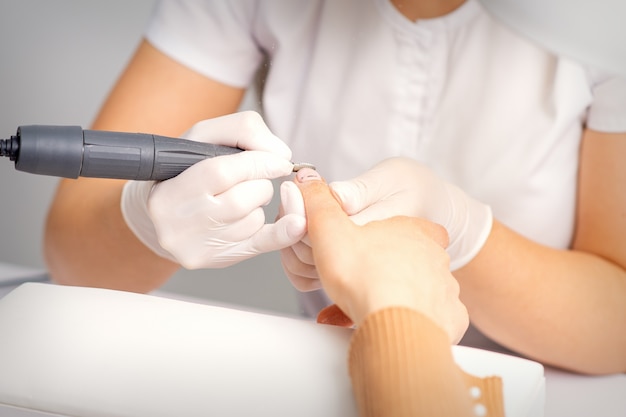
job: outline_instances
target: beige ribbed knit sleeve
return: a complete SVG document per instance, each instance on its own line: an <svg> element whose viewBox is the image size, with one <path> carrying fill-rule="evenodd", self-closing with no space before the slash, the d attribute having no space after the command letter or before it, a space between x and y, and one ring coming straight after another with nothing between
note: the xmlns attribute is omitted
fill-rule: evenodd
<svg viewBox="0 0 626 417"><path fill-rule="evenodd" d="M473 416L500 417L504 416L501 379L497 377L477 378L463 372L454 362L448 338L444 331L428 318L416 311L407 308L395 307L378 311L368 316L353 335L349 355L349 370L356 400L361 416L373 417L428 416L447 417Z"/></svg>

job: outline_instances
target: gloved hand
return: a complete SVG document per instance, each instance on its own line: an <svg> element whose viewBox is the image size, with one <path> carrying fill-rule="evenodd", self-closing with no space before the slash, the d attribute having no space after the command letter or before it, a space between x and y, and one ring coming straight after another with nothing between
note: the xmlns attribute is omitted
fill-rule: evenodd
<svg viewBox="0 0 626 417"><path fill-rule="evenodd" d="M288 175L292 172L291 151L286 145L271 133L259 115L254 112L242 112L199 122L181 137L188 139L243 148L246 152L207 159L193 165L176 177L162 182L130 181L125 185L121 201L122 212L128 226L142 242L157 254L180 264L187 269L226 267L261 253L277 250L298 242L305 234L306 224L304 216L288 212L273 224L266 224L263 207L271 201L273 194L272 179Z"/></svg>
<svg viewBox="0 0 626 417"><path fill-rule="evenodd" d="M399 215L421 217L444 226L449 235L450 241L447 251L451 258L451 270L456 270L470 262L483 246L491 230L492 222L492 215L490 207L472 198L457 187L444 181L435 175L430 169L419 163L407 158L398 157L385 160L363 174L351 180L331 183L330 186L346 212L356 224L362 225L374 220L380 220ZM281 250L281 260L286 273L295 287L301 291L309 291L321 288L307 237L288 248ZM292 203L291 209L298 211L297 204Z"/></svg>

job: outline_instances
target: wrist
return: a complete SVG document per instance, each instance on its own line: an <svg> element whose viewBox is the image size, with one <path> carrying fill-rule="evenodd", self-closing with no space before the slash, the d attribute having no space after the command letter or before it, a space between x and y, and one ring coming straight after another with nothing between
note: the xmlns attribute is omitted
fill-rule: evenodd
<svg viewBox="0 0 626 417"><path fill-rule="evenodd" d="M432 318L433 315L431 311L434 307L435 302L433 298L424 296L422 292L408 285L394 285L394 280L385 280L379 285L368 285L366 293L359 297L355 296L350 300L352 305L350 305L353 320L355 324L359 324L369 316L383 310L391 308L406 308L420 313Z"/></svg>

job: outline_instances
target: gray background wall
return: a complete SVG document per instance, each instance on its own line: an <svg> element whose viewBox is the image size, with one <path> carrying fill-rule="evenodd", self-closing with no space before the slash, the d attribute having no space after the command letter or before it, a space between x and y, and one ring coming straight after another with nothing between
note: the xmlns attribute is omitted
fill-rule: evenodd
<svg viewBox="0 0 626 417"><path fill-rule="evenodd" d="M73 124L89 127L105 97L137 45L151 12L154 0L118 0L96 1L64 0L0 0L0 138L8 138L20 124ZM294 291L282 271L278 255L274 253L261 256L224 270L180 271L163 288L168 291L210 299L220 303L236 304L280 313L295 314L299 312ZM41 246L45 216L58 180L15 171L12 162L0 159L0 261L34 267L44 267ZM276 200L268 209L268 219L273 219L276 211ZM245 107L253 106L250 97Z"/></svg>

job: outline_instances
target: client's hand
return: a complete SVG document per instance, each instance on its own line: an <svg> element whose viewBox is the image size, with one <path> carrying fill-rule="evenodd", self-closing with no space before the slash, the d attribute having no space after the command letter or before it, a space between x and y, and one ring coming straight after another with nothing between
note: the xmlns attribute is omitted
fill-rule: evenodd
<svg viewBox="0 0 626 417"><path fill-rule="evenodd" d="M157 254L180 264L187 269L226 267L261 253L277 250L298 242L304 235L306 222L303 215L287 213L273 224L266 224L263 206L270 202L273 195L272 179L291 174L293 165L290 161L291 149L270 132L260 116L253 112L243 112L199 122L182 136L188 139L243 148L245 152L208 159L193 165L176 177L159 183L131 181L126 184L122 197L121 207L127 224L139 239Z"/></svg>
<svg viewBox="0 0 626 417"><path fill-rule="evenodd" d="M361 226L355 224L345 213L327 185L323 182L316 171L304 169L298 172L295 180L303 195L308 225L308 235L312 246L313 256L323 288L336 305L321 311L317 321L333 324L350 325L341 312L358 325L369 313L391 306L405 306L416 310L430 318L447 332L452 343L458 342L467 328L469 321L466 308L459 299L459 286L449 270L449 257L444 248L449 240L444 228L426 220L413 217L398 216L379 221L373 221Z"/></svg>

